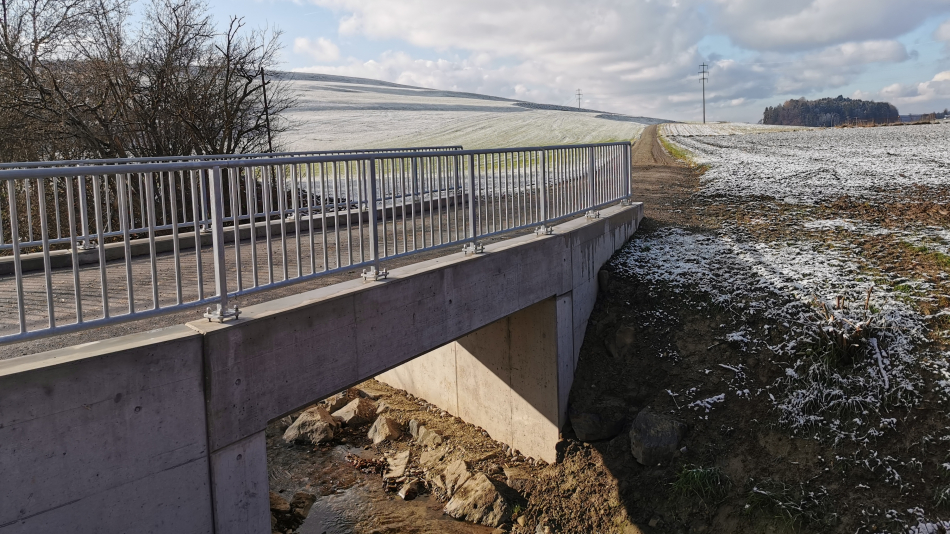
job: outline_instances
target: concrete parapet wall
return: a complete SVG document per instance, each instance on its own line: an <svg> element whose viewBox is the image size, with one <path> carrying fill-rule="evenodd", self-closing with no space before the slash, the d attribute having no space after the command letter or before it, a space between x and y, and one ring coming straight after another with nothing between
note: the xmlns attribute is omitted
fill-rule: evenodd
<svg viewBox="0 0 950 534"><path fill-rule="evenodd" d="M182 326L0 362L0 533L91 533L114 532L159 533L213 533L203 382L201 336Z"/></svg>

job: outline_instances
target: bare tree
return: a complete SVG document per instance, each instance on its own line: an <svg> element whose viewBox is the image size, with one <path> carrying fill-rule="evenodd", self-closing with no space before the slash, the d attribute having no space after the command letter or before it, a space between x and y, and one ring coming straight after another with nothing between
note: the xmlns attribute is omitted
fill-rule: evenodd
<svg viewBox="0 0 950 534"><path fill-rule="evenodd" d="M128 22L129 0L2 0L3 13L0 58L0 131L6 134L0 145L0 157L8 160L94 156L103 157L152 156L263 151L267 135L262 81L257 75L261 70L275 67L278 50L279 31L245 30L242 18L232 17L226 30L218 33L201 0L151 0L141 27L131 32ZM279 78L268 85L269 114L275 134L287 128L280 114L294 103Z"/></svg>

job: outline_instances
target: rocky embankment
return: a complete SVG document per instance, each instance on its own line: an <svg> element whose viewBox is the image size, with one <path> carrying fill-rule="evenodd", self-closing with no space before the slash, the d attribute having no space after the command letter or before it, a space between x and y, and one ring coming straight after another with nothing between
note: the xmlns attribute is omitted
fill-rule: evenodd
<svg viewBox="0 0 950 534"><path fill-rule="evenodd" d="M374 381L369 382L334 396L274 424L268 429L271 453L279 455L280 449L309 449L315 451L346 445L359 451L347 454L345 458L352 467L372 476L376 476L392 498L408 501L424 495L432 496L440 505L443 513L456 519L493 528L499 532L527 532L524 511L532 491L533 482L546 465L491 439L487 433L422 400ZM306 517L316 495L298 490L289 502L272 483L272 524L275 533L288 534L297 532ZM317 493L334 493L316 488L309 488ZM272 459L272 469L283 464Z"/></svg>

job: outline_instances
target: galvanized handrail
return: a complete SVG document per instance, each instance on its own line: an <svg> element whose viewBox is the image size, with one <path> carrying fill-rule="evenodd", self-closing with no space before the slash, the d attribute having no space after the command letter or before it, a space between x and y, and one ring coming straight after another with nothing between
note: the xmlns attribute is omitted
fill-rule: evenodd
<svg viewBox="0 0 950 534"><path fill-rule="evenodd" d="M304 156L362 154L377 153L412 152L426 152L450 150L462 150L463 146L434 146L430 147L367 149L312 151L257 153L222 154L183 156L164 156L100 159L56 160L37 162L18 162L0 163L0 169L15 169L38 168L72 166L106 165L137 163L156 163L190 161L212 161L246 159L251 159Z"/></svg>
<svg viewBox="0 0 950 534"><path fill-rule="evenodd" d="M630 143L598 144L482 150L455 149L182 161L159 163L148 162L0 170L0 248L0 267L12 265L13 277L0 278L0 345L209 305L208 319L223 320L240 312L229 305L229 299L339 272L362 269L365 280L385 279L384 261L450 246L462 246L467 253L481 252L481 238L531 227L547 234L553 222L583 213L595 218L600 207L630 197ZM41 271L28 273L23 265L33 261Z"/></svg>

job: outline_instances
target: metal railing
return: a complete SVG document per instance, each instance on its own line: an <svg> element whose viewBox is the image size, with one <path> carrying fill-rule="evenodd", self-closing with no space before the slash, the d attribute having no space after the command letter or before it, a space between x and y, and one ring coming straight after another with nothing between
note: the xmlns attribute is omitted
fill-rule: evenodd
<svg viewBox="0 0 950 534"><path fill-rule="evenodd" d="M218 162L232 160L243 160L320 156L380 154L412 152L428 152L462 150L461 146L432 147L301 152L288 152L268 154L244 154L87 160L67 160L40 162L25 162L0 164L0 169L11 168L23 169L85 166L96 165L125 165L143 163ZM104 186L99 196L90 195L91 185L88 180L79 181L79 189L76 196L79 204L78 217L79 221L78 238L82 249L93 249L99 237L97 233L90 233L90 219L97 209L103 210L106 229L103 237L109 239L119 235L117 222L113 212L118 215L115 195L117 190ZM55 237L50 235L49 244L55 246L69 244L69 239L63 232L64 222L61 189L55 179L46 184L49 191L32 191L30 181L23 182L24 210L28 221L36 222L34 198L47 193L52 202L51 212L55 215ZM149 232L149 222L145 216L145 209L147 189L144 185L144 175L139 175L137 187L130 187L129 212L129 234L137 237ZM207 223L210 219L207 176L198 181L197 192L201 199L200 208L196 214L182 212L179 224L190 224L197 220ZM161 221L160 231L167 230L171 207L168 198L175 184L160 179L155 192L159 198L156 219ZM19 243L22 248L40 247L44 244L38 239L39 229L36 224L28 224L25 230L27 240ZM13 248L12 242L6 241L0 225L0 255ZM187 194L183 178L179 176L178 191L182 197ZM134 206L139 206L138 217L135 216Z"/></svg>
<svg viewBox="0 0 950 534"><path fill-rule="evenodd" d="M312 151L232 154L222 154L183 156L164 156L148 157L101 159L57 160L38 162L20 162L0 163L0 169L16 169L100 165L113 165L135 163L166 163L192 161L213 161L292 157L330 155L341 155L382 153L427 152L451 150L462 150L463 146L443 146L399 148L364 149Z"/></svg>
<svg viewBox="0 0 950 534"><path fill-rule="evenodd" d="M554 221L586 213L596 217L598 208L630 197L630 143L489 150L444 150L205 161L0 170L0 241L13 265L13 277L0 278L0 316L0 344L208 306L207 318L220 320L240 313L228 303L235 297L359 268L368 281L386 277L383 261L451 246L462 246L469 253L481 252L480 238L531 227L544 234ZM22 265L28 255L42 260L42 271L25 274ZM147 253L134 259L133 248ZM55 259L66 267L55 268Z"/></svg>

